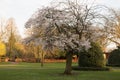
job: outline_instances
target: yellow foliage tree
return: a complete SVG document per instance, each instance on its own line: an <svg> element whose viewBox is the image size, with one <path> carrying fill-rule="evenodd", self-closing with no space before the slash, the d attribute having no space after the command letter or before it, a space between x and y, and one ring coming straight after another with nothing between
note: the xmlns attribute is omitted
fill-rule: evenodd
<svg viewBox="0 0 120 80"><path fill-rule="evenodd" d="M0 56L4 56L6 53L6 47L4 43L0 42Z"/></svg>

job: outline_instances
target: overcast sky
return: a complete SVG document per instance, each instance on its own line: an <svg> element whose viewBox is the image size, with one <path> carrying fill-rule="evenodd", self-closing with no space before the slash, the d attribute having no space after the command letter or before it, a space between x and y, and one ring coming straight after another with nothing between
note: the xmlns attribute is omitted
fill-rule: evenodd
<svg viewBox="0 0 120 80"><path fill-rule="evenodd" d="M54 0L0 0L0 17L6 18L7 19L11 17L12 17L14 18L19 29L21 34L23 34L23 28L25 23L35 11L39 8L47 5L52 1ZM120 8L120 0L96 0L96 3L107 5L107 6L116 8ZM93 0L85 0L88 1L95 1Z"/></svg>

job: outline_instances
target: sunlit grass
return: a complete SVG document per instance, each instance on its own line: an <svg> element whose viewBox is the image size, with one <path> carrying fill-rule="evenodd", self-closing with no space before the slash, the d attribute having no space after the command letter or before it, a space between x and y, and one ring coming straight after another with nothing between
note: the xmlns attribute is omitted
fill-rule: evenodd
<svg viewBox="0 0 120 80"><path fill-rule="evenodd" d="M40 65L40 63L12 63L8 62L10 63L0 63L0 80L120 80L120 68L113 68L112 71L73 71L73 75L67 76L62 74L64 70L65 64L66 63L45 63L45 64L43 68ZM77 64L72 64L75 65Z"/></svg>

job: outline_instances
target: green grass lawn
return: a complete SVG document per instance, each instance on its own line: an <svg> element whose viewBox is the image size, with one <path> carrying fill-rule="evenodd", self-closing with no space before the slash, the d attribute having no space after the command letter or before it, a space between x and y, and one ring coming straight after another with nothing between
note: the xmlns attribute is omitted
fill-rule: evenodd
<svg viewBox="0 0 120 80"><path fill-rule="evenodd" d="M67 76L62 74L64 70L65 64L66 63L45 63L45 66L42 68L40 67L40 63L16 63L18 64L10 63L0 63L0 80L120 80L120 68L114 68L110 71L72 71L73 73L73 75L71 75Z"/></svg>

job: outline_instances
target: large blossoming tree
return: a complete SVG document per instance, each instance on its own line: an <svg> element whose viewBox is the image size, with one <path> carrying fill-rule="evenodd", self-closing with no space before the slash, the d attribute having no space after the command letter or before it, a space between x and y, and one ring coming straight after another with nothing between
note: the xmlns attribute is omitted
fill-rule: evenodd
<svg viewBox="0 0 120 80"><path fill-rule="evenodd" d="M69 0L64 2L59 3L59 5L50 7L46 7L38 10L26 23L25 26L29 34L29 40L28 40L25 42L36 41L37 45L40 44L42 44L44 50L45 49L50 50L54 48L52 47L56 47L66 52L66 65L64 73L67 74L71 74L71 73L72 67L71 69L72 61L72 55L76 53L80 53L80 52L83 48L83 46L86 50L90 48L90 42L91 42L97 39L100 34L96 35L94 29L95 28L97 27L95 26L103 23L98 22L103 19L101 14L96 6L91 5L91 6L84 4L85 5L77 3L79 2L74 2ZM36 39L38 40L35 40Z"/></svg>

